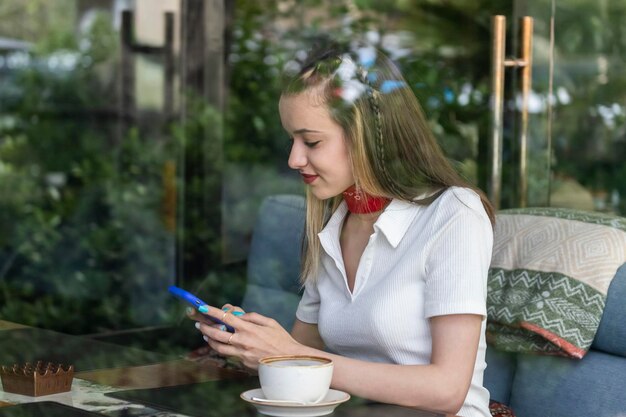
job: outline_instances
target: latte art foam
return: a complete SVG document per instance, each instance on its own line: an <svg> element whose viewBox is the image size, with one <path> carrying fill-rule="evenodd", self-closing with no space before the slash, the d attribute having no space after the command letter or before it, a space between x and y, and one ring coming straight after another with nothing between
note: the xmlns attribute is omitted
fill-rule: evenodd
<svg viewBox="0 0 626 417"><path fill-rule="evenodd" d="M314 360L305 360L299 359L301 360L285 360L270 362L271 365L280 366L304 366L302 367L311 366L318 366L324 364L324 362L322 362Z"/></svg>

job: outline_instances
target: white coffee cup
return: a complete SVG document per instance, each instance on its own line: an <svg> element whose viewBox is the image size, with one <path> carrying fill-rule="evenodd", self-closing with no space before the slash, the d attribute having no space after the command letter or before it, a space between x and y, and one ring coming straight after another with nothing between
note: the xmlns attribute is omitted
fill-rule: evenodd
<svg viewBox="0 0 626 417"><path fill-rule="evenodd" d="M259 362L258 372L261 388L266 399L284 401L294 401L304 403L319 403L327 394L331 383L333 368L333 361L327 358L302 355L287 355L285 356L273 356L262 358Z"/></svg>

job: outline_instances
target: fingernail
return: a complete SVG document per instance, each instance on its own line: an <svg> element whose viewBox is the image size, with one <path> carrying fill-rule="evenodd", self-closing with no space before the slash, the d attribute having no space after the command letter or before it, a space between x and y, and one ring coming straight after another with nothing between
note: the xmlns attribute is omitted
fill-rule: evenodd
<svg viewBox="0 0 626 417"><path fill-rule="evenodd" d="M226 331L226 327L225 325L221 325L220 328L221 331Z"/></svg>
<svg viewBox="0 0 626 417"><path fill-rule="evenodd" d="M206 340L204 341L208 343L209 341L208 337L207 336L203 336L203 339Z"/></svg>
<svg viewBox="0 0 626 417"><path fill-rule="evenodd" d="M224 307L223 306L222 311L227 311L230 309L228 307Z"/></svg>
<svg viewBox="0 0 626 417"><path fill-rule="evenodd" d="M195 310L193 308L189 307L187 308L186 309L186 314L189 315L193 315L193 314Z"/></svg>
<svg viewBox="0 0 626 417"><path fill-rule="evenodd" d="M200 329L200 324L201 323L197 322L195 324L196 329Z"/></svg>
<svg viewBox="0 0 626 417"><path fill-rule="evenodd" d="M238 317L239 317L245 314L244 312L240 311L234 311L233 314L234 315Z"/></svg>
<svg viewBox="0 0 626 417"><path fill-rule="evenodd" d="M197 309L202 313L208 313L208 306L204 305L202 306L201 306Z"/></svg>

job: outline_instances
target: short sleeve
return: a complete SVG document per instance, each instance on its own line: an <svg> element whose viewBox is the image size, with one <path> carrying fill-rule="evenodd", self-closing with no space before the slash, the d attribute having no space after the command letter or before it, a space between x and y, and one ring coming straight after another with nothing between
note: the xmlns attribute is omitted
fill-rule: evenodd
<svg viewBox="0 0 626 417"><path fill-rule="evenodd" d="M493 243L493 228L477 194L467 189L456 190L439 203L438 214L433 224L432 237L426 261L424 317L454 314L474 314L486 316L487 276L491 258Z"/></svg>
<svg viewBox="0 0 626 417"><path fill-rule="evenodd" d="M305 288L297 309L296 314L297 319L305 323L312 324L317 324L318 322L320 299L317 283L313 280L310 280L305 284Z"/></svg>

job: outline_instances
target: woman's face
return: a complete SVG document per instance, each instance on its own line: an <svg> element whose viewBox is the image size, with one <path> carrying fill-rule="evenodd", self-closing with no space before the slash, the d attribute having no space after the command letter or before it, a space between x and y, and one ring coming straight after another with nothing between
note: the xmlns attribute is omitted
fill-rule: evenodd
<svg viewBox="0 0 626 417"><path fill-rule="evenodd" d="M279 109L282 125L293 141L288 163L291 168L300 172L304 182L311 187L311 192L319 199L326 199L338 195L355 183L349 161L348 152L344 137L343 129L331 117L326 106L319 97L315 90L308 90L296 95L282 96L279 103Z"/></svg>

